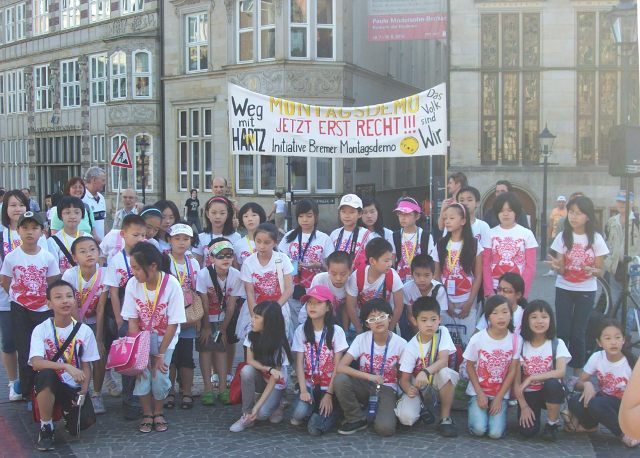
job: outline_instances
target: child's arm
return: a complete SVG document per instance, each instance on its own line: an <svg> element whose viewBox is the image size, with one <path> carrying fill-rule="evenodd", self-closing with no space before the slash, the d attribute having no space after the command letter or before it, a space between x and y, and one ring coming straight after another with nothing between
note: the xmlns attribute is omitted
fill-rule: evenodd
<svg viewBox="0 0 640 458"><path fill-rule="evenodd" d="M593 375L588 373L583 370L583 371L575 387L576 390L582 390L583 392L582 396L580 397L580 401L583 401L585 407L587 407L591 399L595 398L596 391L594 386L590 379Z"/></svg>
<svg viewBox="0 0 640 458"><path fill-rule="evenodd" d="M556 359L556 369L540 374L532 375L526 378L522 383L522 388L523 390L527 387L533 382L542 382L551 379L560 379L564 378L566 371L567 362L567 358L562 357Z"/></svg>
<svg viewBox="0 0 640 458"><path fill-rule="evenodd" d="M481 409L488 409L488 399L484 393L479 381L475 367L476 362L472 361L466 360L466 365L470 383L471 383L475 391L476 395L476 401L478 405Z"/></svg>
<svg viewBox="0 0 640 458"><path fill-rule="evenodd" d="M118 329L122 326L123 322L123 318L121 316L121 305L119 295L119 288L114 286L109 286L110 291L111 301L113 311Z"/></svg>
<svg viewBox="0 0 640 458"><path fill-rule="evenodd" d="M105 358L104 333L104 317L105 307L107 299L107 292L105 291L100 294L96 310L96 341L99 352L101 358Z"/></svg>
<svg viewBox="0 0 640 458"><path fill-rule="evenodd" d="M403 391L408 397L413 398L418 394L418 390L415 386L411 384L411 376L412 374L401 371L400 373L399 384Z"/></svg>
<svg viewBox="0 0 640 458"><path fill-rule="evenodd" d="M442 369L448 366L449 350L440 350L438 354L436 361L432 364L425 368L432 376ZM428 375L422 370L416 377L415 384L418 388L429 384ZM432 338L436 338L435 336Z"/></svg>
<svg viewBox="0 0 640 458"><path fill-rule="evenodd" d="M341 360L337 370L338 373L342 373L348 375L352 377L357 378L377 384L381 385L384 383L383 376L364 372L353 368L349 366L354 360L353 356L347 352Z"/></svg>
<svg viewBox="0 0 640 458"><path fill-rule="evenodd" d="M346 295L345 306L349 320L353 323L358 334L362 333L362 326L357 316L356 311L356 304L357 298L347 293ZM344 329L348 329L347 325Z"/></svg>
<svg viewBox="0 0 640 458"><path fill-rule="evenodd" d="M178 324L168 324L164 335L162 338L162 342L159 347L158 353L153 361L152 366L152 374L154 374L156 369L163 373L167 373L169 369L169 365L165 363L164 359L165 353L173 338L177 332Z"/></svg>
<svg viewBox="0 0 640 458"><path fill-rule="evenodd" d="M507 374L501 385L500 389L493 400L491 401L490 406L489 412L492 416L496 415L500 413L502 409L502 402L506 393L511 387L513 384L515 377L516 370L519 366L519 360L512 360L509 367Z"/></svg>
<svg viewBox="0 0 640 458"><path fill-rule="evenodd" d="M247 303L249 312L251 317L253 317L253 310L256 304L255 293L253 283L251 282L244 281L246 296L247 294Z"/></svg>
<svg viewBox="0 0 640 458"><path fill-rule="evenodd" d="M89 362L81 362L82 369L81 370L84 376L84 381L82 382L80 392L77 394L85 395L88 393L92 372L91 365Z"/></svg>
<svg viewBox="0 0 640 458"><path fill-rule="evenodd" d="M525 270L524 268L523 278L525 282L525 291L524 298L529 297L529 293L535 277L536 269L537 256L536 255L536 248L526 248L525 251Z"/></svg>
<svg viewBox="0 0 640 458"><path fill-rule="evenodd" d="M2 286L8 294L9 292L10 285L12 278L8 276L4 275L0 275L0 278L2 282Z"/></svg>
<svg viewBox="0 0 640 458"><path fill-rule="evenodd" d="M85 382L85 373L81 370L77 368L70 364L51 361L40 356L34 356L31 360L33 370L38 372L47 369L57 370L61 370L66 372L73 378L75 382L80 384Z"/></svg>
<svg viewBox="0 0 640 458"><path fill-rule="evenodd" d="M284 291L281 296L278 300L278 302L282 307L288 300L293 292L293 283L291 274L284 274Z"/></svg>
<svg viewBox="0 0 640 458"><path fill-rule="evenodd" d="M335 395L334 392L334 381L336 374L335 369L332 374L331 380L327 390L323 396L319 406L319 410L321 415L327 416L331 414L333 410L333 399ZM343 352L336 352L334 355L334 368L337 368L343 356Z"/></svg>
<svg viewBox="0 0 640 458"><path fill-rule="evenodd" d="M440 282L442 282L441 278L442 272L439 262L435 262L435 267L434 276L433 278Z"/></svg>
<svg viewBox="0 0 640 458"><path fill-rule="evenodd" d="M254 406L249 416L250 420L255 420L260 409L262 407L273 390L278 380L282 377L281 368L279 367L268 367L263 365L255 359L251 348L247 348L247 363L260 372L269 372L270 376L267 385L262 394Z"/></svg>
<svg viewBox="0 0 640 458"><path fill-rule="evenodd" d="M305 356L303 352L295 352L296 360L296 373L298 378L298 382L300 390L300 400L303 402L311 403L312 399L306 385L306 379L304 371L304 356Z"/></svg>
<svg viewBox="0 0 640 458"><path fill-rule="evenodd" d="M640 418L640 364L636 364L633 373L624 393L619 411L619 420L621 428L626 435L636 438L640 436L640 423L637 418Z"/></svg>
<svg viewBox="0 0 640 458"><path fill-rule="evenodd" d="M402 289L400 289L393 293L394 307L392 317L390 321L389 328L390 330L394 330L401 317L404 307L404 299Z"/></svg>
<svg viewBox="0 0 640 458"><path fill-rule="evenodd" d="M207 341L212 332L211 327L209 321L209 314L208 312L209 308L208 301L208 297L207 293L199 293L201 298L204 311L203 316L201 320L201 328L199 337L199 341L204 345Z"/></svg>
<svg viewBox="0 0 640 458"><path fill-rule="evenodd" d="M518 421L521 426L529 428L533 426L535 421L535 415L524 397L524 390L526 387L522 385L521 366L519 359L517 366L513 383L512 389L520 408L521 413Z"/></svg>
<svg viewBox="0 0 640 458"><path fill-rule="evenodd" d="M491 257L491 248L487 248L485 247L482 258L483 270L483 274L482 278L483 282L483 289L485 298L493 295L494 293L493 281L491 267L490 263Z"/></svg>
<svg viewBox="0 0 640 458"><path fill-rule="evenodd" d="M220 328L222 339L226 347L227 343L227 329L234 315L237 301L237 297L231 296L227 299L227 303L225 309L225 317L222 324Z"/></svg>

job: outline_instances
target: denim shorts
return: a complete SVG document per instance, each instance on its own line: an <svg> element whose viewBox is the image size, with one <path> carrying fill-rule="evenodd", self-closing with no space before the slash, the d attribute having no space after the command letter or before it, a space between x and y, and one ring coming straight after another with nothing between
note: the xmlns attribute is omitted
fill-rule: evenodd
<svg viewBox="0 0 640 458"><path fill-rule="evenodd" d="M13 333L11 313L10 311L0 311L0 351L7 353L12 353L16 352L15 343L13 337Z"/></svg>

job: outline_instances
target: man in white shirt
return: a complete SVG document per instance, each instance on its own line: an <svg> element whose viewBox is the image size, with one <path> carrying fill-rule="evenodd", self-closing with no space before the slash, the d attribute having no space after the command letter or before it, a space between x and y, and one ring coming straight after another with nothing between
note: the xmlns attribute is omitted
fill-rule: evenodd
<svg viewBox="0 0 640 458"><path fill-rule="evenodd" d="M100 192L104 190L106 182L106 172L100 167L95 166L89 168L85 175L85 187L86 191L83 200L89 207L94 214L96 234L100 242L104 238L105 232L106 204L104 196Z"/></svg>
<svg viewBox="0 0 640 458"><path fill-rule="evenodd" d="M123 221L124 217L131 214L138 214L138 210L137 206L138 200L136 192L134 189L128 188L122 192L121 196L123 204L123 208L119 209L116 213L113 224L112 229L120 229Z"/></svg>

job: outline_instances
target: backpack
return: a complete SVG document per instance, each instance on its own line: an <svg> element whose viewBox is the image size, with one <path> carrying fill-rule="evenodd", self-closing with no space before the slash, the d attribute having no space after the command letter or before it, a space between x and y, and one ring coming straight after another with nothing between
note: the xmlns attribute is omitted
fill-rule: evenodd
<svg viewBox="0 0 640 458"><path fill-rule="evenodd" d="M385 277L383 285L382 296L381 296L384 300L388 300L388 295L389 297L392 291L393 281L393 273L391 269L390 269L385 273ZM357 270L356 271L356 280L358 292L358 297L364 288L365 278L366 266Z"/></svg>
<svg viewBox="0 0 640 458"><path fill-rule="evenodd" d="M401 239L402 235L402 230L397 230L393 232L393 238L394 246L396 254L396 265L401 261L402 257L402 243ZM420 247L420 253L428 254L428 251L430 234L429 230L419 227L418 227L417 231L422 230L419 243Z"/></svg>

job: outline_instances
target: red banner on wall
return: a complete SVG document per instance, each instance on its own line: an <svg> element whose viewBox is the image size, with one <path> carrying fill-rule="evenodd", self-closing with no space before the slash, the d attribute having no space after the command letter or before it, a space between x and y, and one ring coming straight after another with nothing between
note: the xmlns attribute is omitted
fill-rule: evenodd
<svg viewBox="0 0 640 458"><path fill-rule="evenodd" d="M373 42L380 42L414 40L429 40L446 39L447 31L447 22L446 5L440 0L368 0L368 41Z"/></svg>

